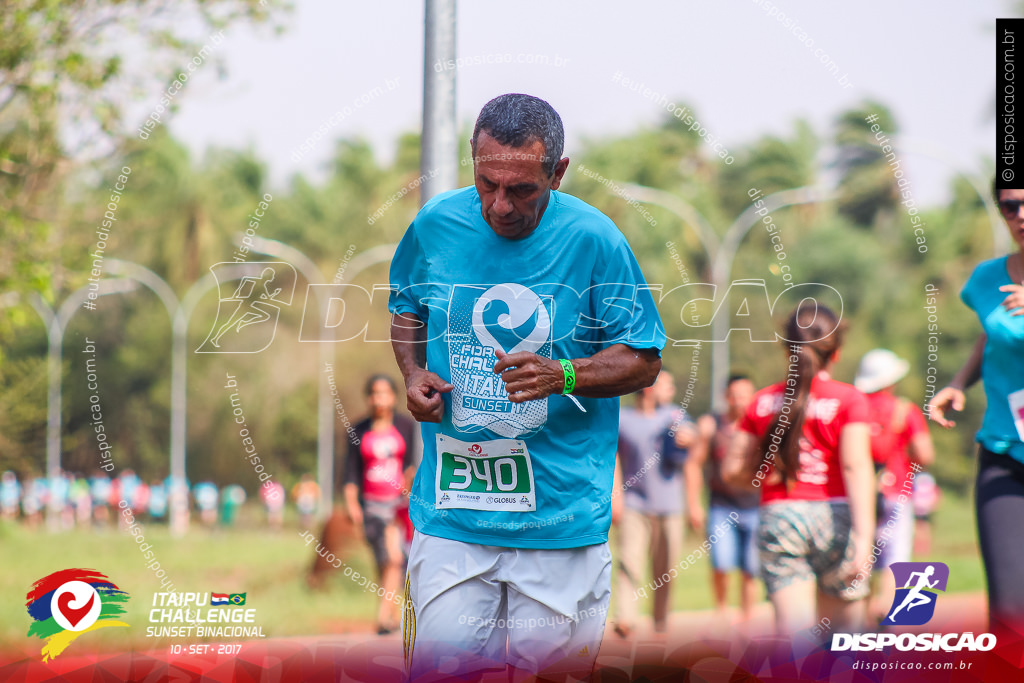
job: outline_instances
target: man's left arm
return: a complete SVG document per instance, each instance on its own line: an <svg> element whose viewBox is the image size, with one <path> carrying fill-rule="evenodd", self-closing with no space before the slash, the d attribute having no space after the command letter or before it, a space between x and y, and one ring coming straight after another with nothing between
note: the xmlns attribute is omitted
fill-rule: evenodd
<svg viewBox="0 0 1024 683"><path fill-rule="evenodd" d="M628 394L653 384L661 369L661 358L658 348L635 348L622 344L615 344L589 357L570 359L575 377L575 387L571 393L578 396L593 398L608 398ZM540 399L563 392L566 374L559 360L549 359L530 352L506 354L498 350L498 360L492 371L502 376L511 401L515 403Z"/></svg>

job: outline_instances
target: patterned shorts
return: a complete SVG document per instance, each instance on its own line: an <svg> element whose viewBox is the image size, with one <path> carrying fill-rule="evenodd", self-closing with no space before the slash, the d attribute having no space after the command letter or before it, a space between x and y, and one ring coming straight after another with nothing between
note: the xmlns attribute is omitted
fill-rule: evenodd
<svg viewBox="0 0 1024 683"><path fill-rule="evenodd" d="M826 594L848 601L860 599L868 594L868 582L854 586L851 579L844 582L841 577L849 571L855 550L850 542L851 518L849 504L823 501L787 501L765 505L760 508L760 522L758 532L758 542L761 570L769 595L796 582L816 579L818 588Z"/></svg>

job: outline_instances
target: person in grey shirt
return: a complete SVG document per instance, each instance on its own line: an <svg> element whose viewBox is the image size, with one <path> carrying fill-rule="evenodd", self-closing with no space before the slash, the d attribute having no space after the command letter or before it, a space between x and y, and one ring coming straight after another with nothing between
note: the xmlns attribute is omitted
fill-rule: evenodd
<svg viewBox="0 0 1024 683"><path fill-rule="evenodd" d="M620 410L618 461L621 484L615 491L623 490L621 506L612 506L619 508L616 621L615 632L626 639L636 627L639 595L646 595L648 589L653 590L653 619L655 632L666 632L670 600L670 586L662 578L679 559L683 538L684 483L682 461L695 434L692 423L683 411L672 405L676 387L670 373L662 371L653 385L636 393L634 408L625 407ZM652 567L654 582L644 582L649 559Z"/></svg>

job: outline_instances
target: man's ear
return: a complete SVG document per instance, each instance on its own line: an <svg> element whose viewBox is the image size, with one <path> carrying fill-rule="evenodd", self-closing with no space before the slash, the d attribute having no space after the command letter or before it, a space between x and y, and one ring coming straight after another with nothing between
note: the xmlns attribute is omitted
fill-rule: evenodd
<svg viewBox="0 0 1024 683"><path fill-rule="evenodd" d="M560 184L570 162L570 158L566 157L557 162L552 175L552 181L550 186L552 190L557 190Z"/></svg>

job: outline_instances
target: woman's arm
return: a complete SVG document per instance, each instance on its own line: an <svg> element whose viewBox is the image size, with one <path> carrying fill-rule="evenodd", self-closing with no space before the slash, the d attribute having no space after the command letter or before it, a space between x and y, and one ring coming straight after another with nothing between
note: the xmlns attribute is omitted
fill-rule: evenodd
<svg viewBox="0 0 1024 683"><path fill-rule="evenodd" d="M868 560L875 531L875 497L876 493L870 447L870 425L866 423L850 423L843 428L840 437L840 461L843 479L851 511L852 533L856 539L856 548L854 572Z"/></svg>
<svg viewBox="0 0 1024 683"><path fill-rule="evenodd" d="M981 365L987 339L986 334L982 333L977 340L969 357L962 368L955 374L949 385L938 392L929 403L927 411L931 419L935 421L942 427L949 428L955 426L955 421L945 419L945 410L950 407L956 411L961 411L965 403L964 391L978 381L981 375Z"/></svg>

